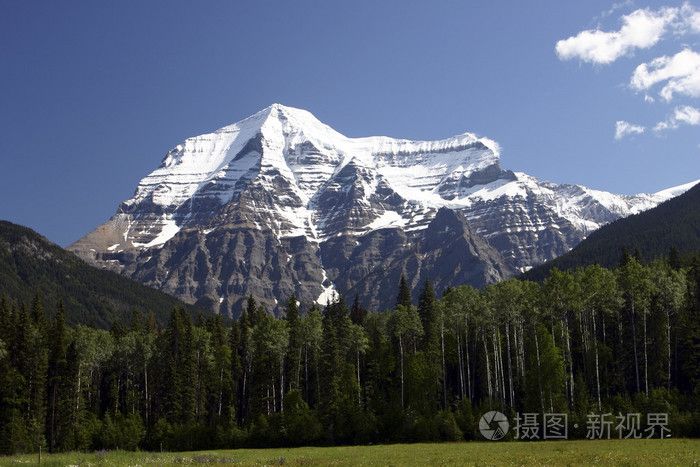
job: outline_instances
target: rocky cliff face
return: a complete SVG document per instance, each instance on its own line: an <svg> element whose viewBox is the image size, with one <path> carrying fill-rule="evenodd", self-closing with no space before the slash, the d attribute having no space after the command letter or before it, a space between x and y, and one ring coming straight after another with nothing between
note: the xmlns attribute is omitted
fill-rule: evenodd
<svg viewBox="0 0 700 467"><path fill-rule="evenodd" d="M481 287L563 254L603 223L653 207L676 192L664 192L654 195L620 196L576 186L552 184L500 168L497 143L468 133L440 141L420 142L378 137L350 139L338 133L306 112L276 104L242 121L209 134L188 139L169 152L159 167L140 182L133 197L120 205L114 217L68 248L92 264L110 269L191 302L197 302L234 317L241 311L245 298L251 293L271 311L279 312L293 291L305 307L315 300L323 303L334 290L353 295L357 292L373 312L392 306L402 272L417 289L429 277L438 292L450 285L466 283Z"/></svg>

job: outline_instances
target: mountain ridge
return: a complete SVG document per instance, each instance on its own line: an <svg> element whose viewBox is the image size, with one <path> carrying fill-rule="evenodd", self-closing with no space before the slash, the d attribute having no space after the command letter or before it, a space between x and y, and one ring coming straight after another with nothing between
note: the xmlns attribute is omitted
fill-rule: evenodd
<svg viewBox="0 0 700 467"><path fill-rule="evenodd" d="M133 310L138 308L143 314L153 310L157 324L164 325L173 309L177 307L185 308L193 316L200 312L206 314L206 310L193 307L173 297L108 271L99 270L87 264L73 254L54 244L31 229L0 219L0 292L11 302L22 302L29 305L39 291L45 309L53 311L60 300L64 302L68 324L94 325L108 330L114 321L125 323L131 319Z"/></svg>
<svg viewBox="0 0 700 467"><path fill-rule="evenodd" d="M664 257L669 254L670 248L675 247L681 255L697 253L700 240L700 185L696 184L684 193L670 199L647 211L617 220L600 228L569 252L553 260L538 266L522 275L522 279L535 280L543 280L553 268L569 270L579 267L584 267L595 263L607 268L613 268L618 265L623 247L633 251L638 250L643 260L648 261Z"/></svg>

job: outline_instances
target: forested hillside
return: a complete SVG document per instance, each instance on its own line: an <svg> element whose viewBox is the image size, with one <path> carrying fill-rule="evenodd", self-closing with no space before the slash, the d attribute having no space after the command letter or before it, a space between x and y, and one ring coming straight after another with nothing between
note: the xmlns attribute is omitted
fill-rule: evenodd
<svg viewBox="0 0 700 467"><path fill-rule="evenodd" d="M193 316L200 312L206 314L210 312L187 305L173 297L140 284L108 271L100 270L88 265L71 253L50 242L30 229L4 221L0 221L0 291L9 301L31 303L38 292L45 303L50 303L52 313L59 300L64 300L67 324L90 324L107 330L115 320L124 322L129 319L135 307L145 312L153 311L155 320L162 324L167 322L169 311L176 307L186 308Z"/></svg>
<svg viewBox="0 0 700 467"><path fill-rule="evenodd" d="M646 415L665 413L673 437L700 436L700 262L681 269L661 260L645 266L632 257L624 257L621 267L610 271L597 265L569 272L553 271L541 284L511 279L478 291L468 286L452 288L437 300L428 281L415 306L404 280L399 287L395 309L368 315L357 299L349 308L341 296L323 310L313 307L300 315L296 298L290 296L285 319L273 318L250 297L245 313L229 328L219 316L193 321L187 313L175 309L163 328L139 314L109 331L83 326L67 327L63 306L51 319L39 304L12 306L5 300L0 308L0 415L0 450L5 453L36 450L134 449L191 449L450 440L476 438L478 417L490 410L501 410L513 420L517 413L568 414L570 437L585 437L588 414L641 414L640 432L646 428Z"/></svg>
<svg viewBox="0 0 700 467"><path fill-rule="evenodd" d="M672 246L682 255L698 252L700 248L700 183L683 194L669 200L650 210L615 221L598 229L569 252L553 260L534 268L523 275L523 279L532 280L542 280L554 268L568 270L578 267L596 264L606 267L615 267L618 263L623 246L632 251L637 250L641 258L648 261L663 257L667 254Z"/></svg>

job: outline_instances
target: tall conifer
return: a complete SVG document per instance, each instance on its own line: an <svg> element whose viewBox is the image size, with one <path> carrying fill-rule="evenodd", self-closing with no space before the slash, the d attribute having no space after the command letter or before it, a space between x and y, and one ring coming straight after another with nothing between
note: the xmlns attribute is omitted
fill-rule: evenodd
<svg viewBox="0 0 700 467"><path fill-rule="evenodd" d="M399 286L399 290L397 298L397 304L396 302L397 307L400 305L406 307L412 306L412 300L411 293L406 281L405 275L402 274Z"/></svg>

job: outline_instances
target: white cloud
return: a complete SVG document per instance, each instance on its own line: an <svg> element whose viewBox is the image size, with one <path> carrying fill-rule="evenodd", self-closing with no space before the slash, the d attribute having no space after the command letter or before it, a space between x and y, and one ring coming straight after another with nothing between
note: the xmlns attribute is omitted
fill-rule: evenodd
<svg viewBox="0 0 700 467"><path fill-rule="evenodd" d="M643 9L638 9L627 15L621 17L622 26L616 31L603 31L599 29L581 31L577 35L558 41L555 48L557 54L560 60L568 60L577 58L583 61L599 65L612 63L621 57L630 54L637 49L647 49L652 47L660 41L666 33L671 32L680 36L691 34L700 34L700 10L687 2L680 7L662 7L657 10ZM614 4L610 10L602 15L606 17L619 9L630 5L629 1L622 3Z"/></svg>
<svg viewBox="0 0 700 467"><path fill-rule="evenodd" d="M700 35L700 9L688 1L680 6L637 9L626 15L620 15L620 29L605 31L600 27L584 31L556 43L556 54L560 60L578 59L583 62L599 65L611 64L623 56L630 56L638 50L651 48L670 36L677 40L682 37ZM631 136L645 133L647 129L657 132L672 130L684 125L700 126L700 109L687 105L679 105L683 100L700 98L700 54L693 49L697 44L697 38L692 38L685 47L674 55L662 56L636 66L628 84L629 88L643 95L644 101L648 103L668 103L680 100L664 120L651 127L633 124L623 120L617 121L615 127L615 139L619 140ZM631 0L625 0L624 3L616 3L609 11L602 13L601 18L606 18L622 8L631 7Z"/></svg>
<svg viewBox="0 0 700 467"><path fill-rule="evenodd" d="M679 106L674 109L674 113L664 121L660 122L654 127L654 131L659 132L661 131L677 129L682 124L696 126L700 126L700 109L685 105L683 106Z"/></svg>
<svg viewBox="0 0 700 467"><path fill-rule="evenodd" d="M648 9L638 9L628 15L622 16L622 27L617 31L606 32L599 29L582 31L576 35L557 42L555 49L560 60L567 60L575 58L595 64L609 64L621 57L630 53L636 49L644 49L652 47L659 42L670 26L678 17L679 9L664 7L655 12Z"/></svg>
<svg viewBox="0 0 700 467"><path fill-rule="evenodd" d="M636 68L630 81L630 87L638 91L647 91L656 84L665 83L659 92L660 96L668 102L677 94L692 97L700 97L700 54L687 48L672 57L665 56L657 58L648 63L643 63Z"/></svg>
<svg viewBox="0 0 700 467"><path fill-rule="evenodd" d="M686 3L681 7L680 14L682 21L678 33L683 34L693 33L698 34L700 33L700 10L696 9L688 3Z"/></svg>
<svg viewBox="0 0 700 467"><path fill-rule="evenodd" d="M638 125L632 124L628 122L620 120L616 122L615 137L616 140L619 140L627 136L631 135L644 133L645 127Z"/></svg>
<svg viewBox="0 0 700 467"><path fill-rule="evenodd" d="M700 125L700 110L696 108L688 106L683 106L675 108L675 116L678 121L690 125Z"/></svg>

